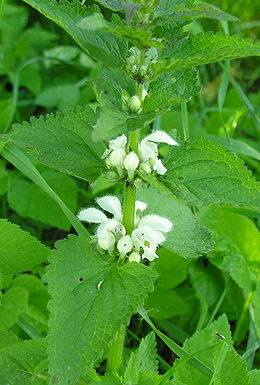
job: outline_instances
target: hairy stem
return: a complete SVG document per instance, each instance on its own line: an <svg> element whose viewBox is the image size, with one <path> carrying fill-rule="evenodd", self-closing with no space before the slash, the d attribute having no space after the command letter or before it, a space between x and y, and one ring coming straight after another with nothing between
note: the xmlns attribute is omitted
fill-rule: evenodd
<svg viewBox="0 0 260 385"><path fill-rule="evenodd" d="M108 354L107 363L107 372L116 373L120 371L122 363L122 359L124 344L126 329L123 325L118 333L116 340L112 343Z"/></svg>
<svg viewBox="0 0 260 385"><path fill-rule="evenodd" d="M135 224L135 210L136 192L136 188L132 182L126 182L125 187L124 195L123 214L123 224L125 227L127 234L131 234L134 228ZM107 367L107 372L117 373L119 372L122 364L122 358L126 331L126 327L122 326L118 334L116 339L111 346L108 354ZM131 150L137 152L138 148L139 133L138 130L130 133L129 148Z"/></svg>

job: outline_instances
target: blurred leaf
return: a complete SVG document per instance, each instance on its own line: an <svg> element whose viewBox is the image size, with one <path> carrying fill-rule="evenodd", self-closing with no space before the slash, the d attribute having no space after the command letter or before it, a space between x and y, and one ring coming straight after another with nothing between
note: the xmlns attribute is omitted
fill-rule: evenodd
<svg viewBox="0 0 260 385"><path fill-rule="evenodd" d="M20 313L26 312L28 304L28 293L26 289L19 287L9 289L1 298L0 315L1 320L0 327L1 331L7 330L15 324L19 317Z"/></svg>
<svg viewBox="0 0 260 385"><path fill-rule="evenodd" d="M260 152L246 143L239 140L234 139L230 138L228 139L224 137L210 135L209 138L210 139L217 142L224 147L225 147L230 151L235 153L238 154L249 156L260 161Z"/></svg>
<svg viewBox="0 0 260 385"><path fill-rule="evenodd" d="M28 217L33 219L67 231L69 230L71 226L69 221L56 202L36 185L24 179L13 179L10 184L8 194L8 200L10 207L22 216L26 218ZM58 195L72 212L75 213L77 209L77 186L73 179L66 175L61 174L53 170L49 170L42 173L43 177L49 185Z"/></svg>
<svg viewBox="0 0 260 385"><path fill-rule="evenodd" d="M247 291L255 290L255 286L260 276L260 234L252 221L247 218L237 214L219 209L213 208L202 209L201 221L215 232L216 248L216 254L212 257L211 261L219 268L229 273L238 284L242 288Z"/></svg>
<svg viewBox="0 0 260 385"><path fill-rule="evenodd" d="M76 85L59 85L45 88L37 97L34 104L47 108L54 107L58 107L59 109L70 108L74 108L78 102L80 93L79 92L79 87Z"/></svg>
<svg viewBox="0 0 260 385"><path fill-rule="evenodd" d="M78 23L85 17L90 16L91 12L85 7L75 0L69 2L65 0L59 3L54 0L24 0L29 4L43 14L43 15L52 20L69 33L78 44L94 59L102 62L109 67L120 67L124 64L127 51L127 43L123 40L103 31L95 31L83 30L78 27Z"/></svg>
<svg viewBox="0 0 260 385"><path fill-rule="evenodd" d="M3 219L0 219L0 270L5 274L17 274L23 271L29 270L33 267L45 260L49 253L49 249L38 241L38 240L22 230L16 225L10 223Z"/></svg>

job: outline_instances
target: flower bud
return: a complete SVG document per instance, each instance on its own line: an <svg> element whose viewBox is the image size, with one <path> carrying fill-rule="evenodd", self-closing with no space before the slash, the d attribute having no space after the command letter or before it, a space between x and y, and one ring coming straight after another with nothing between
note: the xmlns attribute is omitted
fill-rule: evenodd
<svg viewBox="0 0 260 385"><path fill-rule="evenodd" d="M134 171L138 168L139 162L139 158L136 154L135 152L131 152L125 157L124 162L124 166L127 171Z"/></svg>
<svg viewBox="0 0 260 385"><path fill-rule="evenodd" d="M136 252L132 252L130 255L128 260L130 261L128 262L135 262L140 263L141 259L140 255Z"/></svg>
<svg viewBox="0 0 260 385"><path fill-rule="evenodd" d="M119 240L117 244L117 248L121 255L125 255L132 250L133 246L133 243L131 237L129 235L125 235Z"/></svg>
<svg viewBox="0 0 260 385"><path fill-rule="evenodd" d="M124 150L119 148L120 149L113 150L109 156L106 160L106 164L109 166L114 167L123 167L124 163L124 159L126 155L125 151Z"/></svg>
<svg viewBox="0 0 260 385"><path fill-rule="evenodd" d="M140 165L140 169L149 174L150 172L151 174L151 166L150 168L149 164L145 163L141 163Z"/></svg>
<svg viewBox="0 0 260 385"><path fill-rule="evenodd" d="M141 101L143 102L148 94L148 93L143 87L141 97Z"/></svg>
<svg viewBox="0 0 260 385"><path fill-rule="evenodd" d="M141 109L141 101L137 95L135 95L131 97L128 103L128 109L130 113L139 113Z"/></svg>
<svg viewBox="0 0 260 385"><path fill-rule="evenodd" d="M113 234L110 232L109 231L105 237L97 237L99 247L104 250L108 250L109 252L113 250L115 242L115 238Z"/></svg>

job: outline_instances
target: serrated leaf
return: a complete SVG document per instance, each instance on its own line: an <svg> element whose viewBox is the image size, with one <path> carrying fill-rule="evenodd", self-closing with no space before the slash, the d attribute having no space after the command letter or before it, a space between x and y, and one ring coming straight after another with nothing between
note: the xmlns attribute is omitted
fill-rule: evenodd
<svg viewBox="0 0 260 385"><path fill-rule="evenodd" d="M255 43L249 39L241 39L236 35L230 36L219 33L213 34L209 32L207 33L202 33L191 35L187 38L180 41L171 49L163 52L163 58L153 65L154 70L156 75L175 70L186 70L191 68L194 66L198 66L214 62L222 61L251 56L260 56L260 43Z"/></svg>
<svg viewBox="0 0 260 385"><path fill-rule="evenodd" d="M214 208L208 208L202 210L202 222L214 231L216 243L216 251L212 258L212 262L218 266L221 269L229 273L242 289L248 291L254 290L256 283L259 279L260 275L260 236L259 232L252 221L247 218L235 213Z"/></svg>
<svg viewBox="0 0 260 385"><path fill-rule="evenodd" d="M222 147L205 139L201 139L196 142L191 144L172 157L171 161L167 167L168 171L165 178L162 179L169 187L172 192L179 198L191 205L210 205L247 208L258 212L260 205L260 184L255 181L250 172L244 166L242 161Z"/></svg>
<svg viewBox="0 0 260 385"><path fill-rule="evenodd" d="M104 166L100 158L103 146L95 146L91 141L91 129L90 124L93 124L93 111L88 107L79 107L74 110L67 110L36 119L31 117L30 123L26 122L22 124L15 124L9 135L10 140L18 146L26 150L41 163L65 173L93 182L100 174Z"/></svg>
<svg viewBox="0 0 260 385"><path fill-rule="evenodd" d="M39 264L46 259L49 253L49 249L38 241L38 240L19 228L17 225L10 223L6 220L0 218L0 269L2 273L12 275L28 270Z"/></svg>
<svg viewBox="0 0 260 385"><path fill-rule="evenodd" d="M207 18L228 21L239 21L236 17L224 12L216 7L210 4L191 1L178 4L180 2L170 2L165 0L160 2L156 8L154 14L153 13L154 18L162 17L162 21L169 20L167 21L174 20L191 19L193 20L197 18ZM167 4L169 6L164 6Z"/></svg>
<svg viewBox="0 0 260 385"><path fill-rule="evenodd" d="M137 26L132 27L128 25L123 23L121 19L120 24L115 24L107 21L101 13L93 13L92 15L82 19L78 25L79 28L85 29L89 31L98 30L102 30L124 39L131 42L135 46L141 49L145 48L146 46L151 47L159 48L163 48L164 44L158 40L152 37L152 33L148 30L141 28Z"/></svg>
<svg viewBox="0 0 260 385"><path fill-rule="evenodd" d="M139 190L137 195L139 200L146 202L148 206L146 213L156 214L167 218L171 220L173 224L173 228L166 236L166 240L163 245L165 248L169 249L186 258L195 258L210 250L213 246L211 233L208 229L200 225L198 219L194 216L189 208L183 205L175 199L168 196L164 193L151 188L143 188Z"/></svg>
<svg viewBox="0 0 260 385"><path fill-rule="evenodd" d="M89 16L92 12L88 10L85 6L76 1L62 1L58 3L56 0L23 0L67 31L80 46L93 58L98 61L102 61L107 67L120 67L124 64L127 51L127 43L123 40L103 31L95 31L83 30L78 27L78 23L85 17Z"/></svg>
<svg viewBox="0 0 260 385"><path fill-rule="evenodd" d="M156 341L154 332L150 332L146 337L142 339L138 348L135 352L136 360L139 371L139 372L143 372L158 373L158 362L157 358Z"/></svg>
<svg viewBox="0 0 260 385"><path fill-rule="evenodd" d="M50 260L51 264L46 276L49 286L49 291L53 298L50 304L51 317L50 324L50 333L47 339L50 364L50 375L59 379L57 384L66 385L76 381L80 374L84 374L86 368L102 357L121 326L128 324L130 316L134 313L139 305L143 303L147 293L152 291L155 274L151 269L143 265L132 263L121 266L102 257L90 244L88 239L74 236L70 236L68 240L58 241L57 250L52 253Z"/></svg>
<svg viewBox="0 0 260 385"><path fill-rule="evenodd" d="M224 336L226 343L232 346L232 343L230 329L226 315L222 315L208 327L196 333L190 338L185 341L184 345L184 349L195 356L211 368L213 369L214 365L213 364L214 352L219 353L222 345L223 341L219 341L216 332ZM186 362L185 358L177 360L175 364L176 368L175 377L176 385L186 384L193 385L208 385L208 378Z"/></svg>
<svg viewBox="0 0 260 385"><path fill-rule="evenodd" d="M36 185L24 179L13 179L10 184L8 194L8 202L11 208L23 217L27 218L28 217L33 219L67 231L69 231L71 226L69 221L56 202L44 192ZM72 212L75 213L77 208L77 186L73 179L66 175L61 174L53 170L48 170L42 173L43 177L49 185L58 195Z"/></svg>
<svg viewBox="0 0 260 385"><path fill-rule="evenodd" d="M19 317L19 315L27 310L28 302L28 292L24 288L19 287L15 288L11 288L1 297L0 316L1 321L0 326L0 330L3 331L7 330L15 324Z"/></svg>
<svg viewBox="0 0 260 385"><path fill-rule="evenodd" d="M246 364L238 354L231 348L227 353L214 382L215 385L229 384L230 385L250 385L248 372ZM214 356L215 354L215 363L217 360L219 353L215 351Z"/></svg>
<svg viewBox="0 0 260 385"><path fill-rule="evenodd" d="M260 383L260 370L255 369L251 371L249 371L250 385L259 385Z"/></svg>

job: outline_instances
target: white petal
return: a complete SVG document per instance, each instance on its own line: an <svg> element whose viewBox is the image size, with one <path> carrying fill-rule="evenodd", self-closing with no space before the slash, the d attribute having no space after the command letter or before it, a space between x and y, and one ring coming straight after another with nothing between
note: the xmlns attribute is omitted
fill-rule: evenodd
<svg viewBox="0 0 260 385"><path fill-rule="evenodd" d="M154 248L146 247L144 247L144 252L142 256L142 259L146 259L150 261L152 261L159 257L155 252Z"/></svg>
<svg viewBox="0 0 260 385"><path fill-rule="evenodd" d="M112 233L107 233L107 236L102 238L98 238L98 244L103 250L107 250L112 251L114 247L115 243L115 238Z"/></svg>
<svg viewBox="0 0 260 385"><path fill-rule="evenodd" d="M139 211L137 210L143 211L147 208L147 204L145 202L139 201L137 200L135 203L135 211Z"/></svg>
<svg viewBox="0 0 260 385"><path fill-rule="evenodd" d="M125 255L132 250L133 246L133 242L130 236L128 235L126 235L120 239L117 244L117 248L120 253L124 255Z"/></svg>
<svg viewBox="0 0 260 385"><path fill-rule="evenodd" d="M127 137L125 135L121 135L123 136L120 136L115 139L109 141L109 148L113 150L121 149L125 150L125 148L127 141Z"/></svg>
<svg viewBox="0 0 260 385"><path fill-rule="evenodd" d="M164 175L167 171L167 169L163 164L161 160L157 158L153 166L153 169L160 175Z"/></svg>
<svg viewBox="0 0 260 385"><path fill-rule="evenodd" d="M117 197L113 196L103 196L105 197L97 198L96 200L97 204L104 210L112 214L117 221L121 221L122 217L122 209L120 200Z"/></svg>
<svg viewBox="0 0 260 385"><path fill-rule="evenodd" d="M88 209L84 209L80 210L77 216L80 221L94 223L102 223L107 221L108 219L107 217L102 211L95 208L86 208Z"/></svg>
<svg viewBox="0 0 260 385"><path fill-rule="evenodd" d="M106 238L108 233L113 232L114 230L118 225L118 221L117 221L113 219L107 219L107 221L100 224L97 229L97 237L100 238Z"/></svg>
<svg viewBox="0 0 260 385"><path fill-rule="evenodd" d="M149 141L161 143L166 143L170 145L173 145L178 146L179 144L165 132L159 130L152 133L146 137L144 139L147 141Z"/></svg>
<svg viewBox="0 0 260 385"><path fill-rule="evenodd" d="M125 156L126 156L126 152L122 149L116 149L115 151L114 149L106 159L106 164L109 166L115 167L119 167L123 168Z"/></svg>
<svg viewBox="0 0 260 385"><path fill-rule="evenodd" d="M124 166L127 171L134 171L138 168L139 162L139 158L135 152L131 152L125 157L124 162Z"/></svg>
<svg viewBox="0 0 260 385"><path fill-rule="evenodd" d="M158 146L154 143L145 141L147 140L145 139L141 141L140 146L140 152L139 150L140 159L144 162L148 160L149 159L153 159L157 158L158 154Z"/></svg>
<svg viewBox="0 0 260 385"><path fill-rule="evenodd" d="M142 225L148 226L152 228L157 231L164 232L169 232L172 228L173 225L171 221L164 217L159 216L155 215L146 215L140 220L139 225L140 226L144 226Z"/></svg>
<svg viewBox="0 0 260 385"><path fill-rule="evenodd" d="M157 245L165 241L165 236L159 231L157 231L150 227L145 225L141 226L139 224L138 228L133 231L131 235L134 244L137 249L144 246L147 241L150 244Z"/></svg>
<svg viewBox="0 0 260 385"><path fill-rule="evenodd" d="M129 259L128 257L129 262L135 262L139 263L141 260L141 256L136 252L134 252L130 254Z"/></svg>

